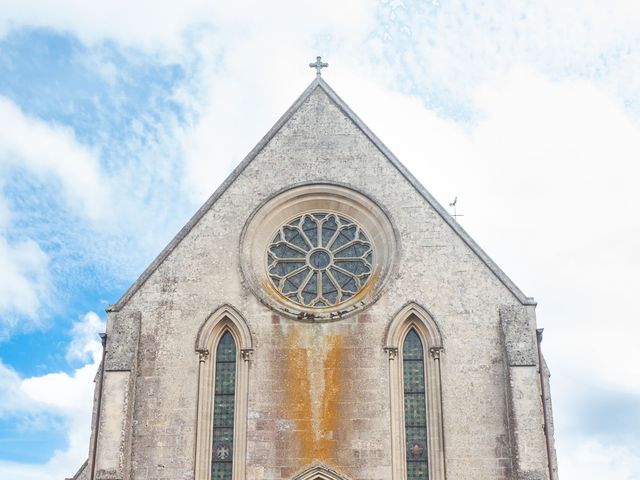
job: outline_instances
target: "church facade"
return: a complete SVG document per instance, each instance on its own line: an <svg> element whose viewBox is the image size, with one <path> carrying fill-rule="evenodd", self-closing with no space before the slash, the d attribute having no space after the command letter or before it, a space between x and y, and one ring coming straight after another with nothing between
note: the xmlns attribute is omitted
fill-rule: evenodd
<svg viewBox="0 0 640 480"><path fill-rule="evenodd" d="M524 295L318 75L308 88L116 304L109 306L103 363L97 376L89 458L73 479L316 480L484 480L503 479L552 480L557 478L548 374L541 352L533 299Z"/></svg>

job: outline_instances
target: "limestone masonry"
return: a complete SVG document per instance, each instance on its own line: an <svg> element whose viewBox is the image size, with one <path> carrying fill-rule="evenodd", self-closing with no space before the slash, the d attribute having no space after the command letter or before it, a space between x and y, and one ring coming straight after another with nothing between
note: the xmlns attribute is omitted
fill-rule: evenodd
<svg viewBox="0 0 640 480"><path fill-rule="evenodd" d="M88 459L73 479L394 480L430 479L437 480L557 479L548 377L536 328L535 301L525 296L369 130L319 76L108 313L104 361L98 373Z"/></svg>

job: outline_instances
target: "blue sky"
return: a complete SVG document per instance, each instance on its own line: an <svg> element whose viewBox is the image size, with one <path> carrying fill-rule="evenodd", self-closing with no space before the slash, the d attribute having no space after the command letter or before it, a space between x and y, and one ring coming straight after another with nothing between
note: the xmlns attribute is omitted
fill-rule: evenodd
<svg viewBox="0 0 640 480"><path fill-rule="evenodd" d="M640 269L639 155L640 151L640 9L634 1L443 1L325 2L288 1L215 5L199 0L180 2L0 2L0 370L0 479L50 479L70 475L86 459L92 391L105 307L115 301L314 77L306 65L320 53L330 62L325 78L443 205L457 197L461 223L522 289L538 299L538 324L545 328L544 350L551 369L561 478L627 480L640 478L640 357L634 344L640 334L637 273Z"/></svg>

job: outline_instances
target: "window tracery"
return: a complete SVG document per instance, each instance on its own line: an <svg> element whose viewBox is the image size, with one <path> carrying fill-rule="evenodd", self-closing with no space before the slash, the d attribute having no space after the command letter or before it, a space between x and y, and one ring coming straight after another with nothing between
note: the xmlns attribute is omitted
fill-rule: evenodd
<svg viewBox="0 0 640 480"><path fill-rule="evenodd" d="M317 212L302 215L280 227L273 238L267 253L267 267L270 280L277 290L294 303L308 307L323 308L335 306L348 300L358 293L364 287L371 277L373 261L373 247L364 229L358 224L342 215L326 212Z"/></svg>

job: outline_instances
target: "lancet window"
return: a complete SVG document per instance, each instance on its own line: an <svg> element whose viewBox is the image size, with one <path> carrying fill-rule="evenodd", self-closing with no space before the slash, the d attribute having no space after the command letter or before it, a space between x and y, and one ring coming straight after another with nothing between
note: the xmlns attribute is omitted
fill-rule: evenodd
<svg viewBox="0 0 640 480"><path fill-rule="evenodd" d="M441 337L436 324L427 312L416 304L409 304L400 311L389 327L386 342L386 350L389 355L392 428L393 480L445 480L441 392L440 379L440 360L442 348Z"/></svg>
<svg viewBox="0 0 640 480"><path fill-rule="evenodd" d="M215 375L214 409L213 418L213 443L211 475L211 480L232 480L233 461L235 397L236 385L236 361L237 351L234 339L230 332L226 331L220 339L216 352L215 366L216 370Z"/></svg>
<svg viewBox="0 0 640 480"><path fill-rule="evenodd" d="M407 480L428 480L427 447L427 427L425 389L424 360L423 344L415 330L411 329L405 338L402 352L403 370L404 416L406 453L407 471Z"/></svg>
<svg viewBox="0 0 640 480"><path fill-rule="evenodd" d="M251 336L247 326L240 314L233 307L226 305L212 313L203 323L198 334L196 345L199 360L198 411L196 437L195 473L194 480L245 480L248 378L250 357L253 350Z"/></svg>

